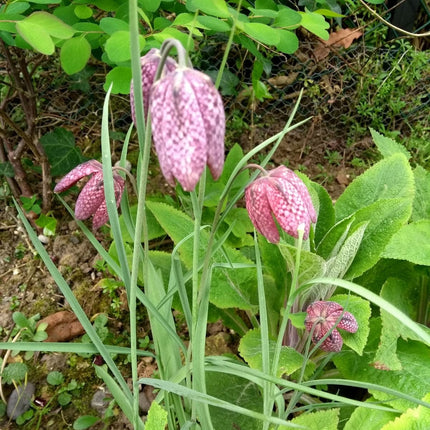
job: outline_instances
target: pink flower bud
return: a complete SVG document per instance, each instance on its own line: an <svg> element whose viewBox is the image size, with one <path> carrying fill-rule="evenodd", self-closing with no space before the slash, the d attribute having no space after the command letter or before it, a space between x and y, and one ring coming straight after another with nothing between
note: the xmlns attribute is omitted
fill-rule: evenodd
<svg viewBox="0 0 430 430"><path fill-rule="evenodd" d="M91 160L77 166L64 177L54 188L54 192L58 193L66 190L78 182L78 181L86 176L93 175L83 188L76 202L75 211L75 215L77 219L82 220L86 219L93 215L93 229L96 230L109 220L104 192L104 188L102 164L95 160ZM116 203L118 208L124 190L125 182L123 178L114 172L113 176L114 180L114 187Z"/></svg>
<svg viewBox="0 0 430 430"><path fill-rule="evenodd" d="M312 341L315 345L331 330L331 332L319 347L323 350L329 352L338 352L342 349L343 342L342 338L337 328L345 330L354 334L358 329L358 324L355 318L351 313L344 311L342 306L335 302L321 301L317 301L308 306L307 311L307 316L305 320L305 326L307 331L312 332Z"/></svg>
<svg viewBox="0 0 430 430"><path fill-rule="evenodd" d="M160 62L161 57L159 49L153 48L145 55L140 58L141 66L142 88L145 118L147 115L149 107L150 91L155 79L156 72ZM173 58L167 57L163 70L162 76L173 71L177 68L177 63ZM134 92L133 80L130 87L130 103L133 122L136 123L135 110L134 95L133 90Z"/></svg>
<svg viewBox="0 0 430 430"><path fill-rule="evenodd" d="M218 179L222 172L224 161L224 149L225 117L222 99L209 77L201 72L188 68L178 68L155 83L151 90L150 107L154 145L158 156L162 172L168 183L174 187L175 178L186 191L193 191L207 164L214 179Z"/></svg>
<svg viewBox="0 0 430 430"><path fill-rule="evenodd" d="M316 221L316 213L309 193L305 185L295 173L284 166L280 166L270 171L266 175L259 177L246 188L245 195L246 206L251 220L257 231L264 235L269 242L278 243L280 239L279 232L273 217L274 217L284 231L293 237L298 238L298 230L301 225L304 229L304 240L308 238L311 223Z"/></svg>

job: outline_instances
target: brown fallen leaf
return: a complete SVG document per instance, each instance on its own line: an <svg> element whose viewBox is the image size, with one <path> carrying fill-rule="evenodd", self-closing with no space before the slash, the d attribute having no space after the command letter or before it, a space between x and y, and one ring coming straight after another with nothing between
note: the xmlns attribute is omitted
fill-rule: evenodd
<svg viewBox="0 0 430 430"><path fill-rule="evenodd" d="M60 311L46 317L39 321L38 325L42 323L47 323L46 333L49 335L45 342L61 342L70 340L85 333L84 329L74 313L67 311Z"/></svg>
<svg viewBox="0 0 430 430"><path fill-rule="evenodd" d="M360 38L363 34L360 30L356 29L347 28L343 29L340 29L335 32L330 33L328 41L321 40L313 52L315 58L319 61L327 57L330 51L330 47L342 47L346 49L350 47L354 40Z"/></svg>

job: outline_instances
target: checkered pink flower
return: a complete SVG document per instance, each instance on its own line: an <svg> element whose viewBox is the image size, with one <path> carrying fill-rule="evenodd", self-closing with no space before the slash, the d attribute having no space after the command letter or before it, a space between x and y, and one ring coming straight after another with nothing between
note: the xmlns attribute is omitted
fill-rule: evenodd
<svg viewBox="0 0 430 430"><path fill-rule="evenodd" d="M152 88L150 100L150 107L154 145L159 159L161 170L168 183L174 187L175 178L186 191L193 191L207 164L214 179L218 179L222 172L224 161L224 150L225 116L222 99L219 93L208 76L191 68L180 67L156 82Z"/></svg>
<svg viewBox="0 0 430 430"><path fill-rule="evenodd" d="M264 235L269 242L278 243L280 239L279 231L273 217L274 216L282 229L290 235L297 238L299 226L303 226L304 230L304 240L308 238L311 223L316 221L316 213L312 203L310 195L305 185L297 175L291 170L282 165L276 168L259 177L246 188L245 195L246 207L251 220L257 231Z"/></svg>
<svg viewBox="0 0 430 430"><path fill-rule="evenodd" d="M109 218L107 210L104 192L104 184L103 179L102 164L95 160L90 160L77 166L64 177L61 180L54 189L54 192L58 193L66 190L86 176L92 175L88 182L86 183L77 199L75 207L75 215L77 219L82 220L86 219L93 215L93 230L97 229L107 222ZM125 182L123 178L114 172L113 176L114 180L114 188L117 207L118 207L124 190Z"/></svg>
<svg viewBox="0 0 430 430"><path fill-rule="evenodd" d="M337 328L345 330L351 333L355 333L358 329L358 324L355 318L351 313L344 311L343 307L336 302L322 301L317 301L308 306L307 311L307 316L305 320L305 326L307 331L312 332L312 340L315 345L331 330L331 332L319 347L326 352L338 352L342 349L343 342L342 338Z"/></svg>
<svg viewBox="0 0 430 430"><path fill-rule="evenodd" d="M140 61L141 65L142 85L143 100L145 117L147 116L149 107L150 91L155 79L156 72L160 62L161 57L160 50L152 47L145 55L141 57ZM175 70L178 66L175 60L171 57L167 57L163 70L162 76ZM130 94L130 103L133 122L136 124L133 81L131 81Z"/></svg>

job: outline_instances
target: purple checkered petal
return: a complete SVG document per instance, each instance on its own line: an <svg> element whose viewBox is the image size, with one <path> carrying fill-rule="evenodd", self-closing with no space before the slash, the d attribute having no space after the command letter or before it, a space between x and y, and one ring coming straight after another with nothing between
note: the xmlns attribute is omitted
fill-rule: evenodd
<svg viewBox="0 0 430 430"><path fill-rule="evenodd" d="M54 192L58 193L66 190L72 186L81 179L85 177L94 173L102 171L102 164L95 160L90 160L77 166L61 179L61 181L54 187Z"/></svg>
<svg viewBox="0 0 430 430"><path fill-rule="evenodd" d="M280 239L278 230L273 218L270 205L267 196L267 180L264 178L260 178L255 181L245 189L245 197L246 207L251 220L257 231L264 236L265 236L268 241L272 243L278 243Z"/></svg>
<svg viewBox="0 0 430 430"><path fill-rule="evenodd" d="M347 331L351 333L353 333L357 332L358 328L358 324L355 318L352 314L348 312L344 312L342 318L337 326L339 328Z"/></svg>
<svg viewBox="0 0 430 430"><path fill-rule="evenodd" d="M270 172L270 177L276 177L280 179L282 183L286 182L290 184L295 187L297 191L301 198L303 204L307 211L308 215L312 222L316 222L317 218L315 210L308 190L306 186L302 180L291 170L283 166L279 166Z"/></svg>
<svg viewBox="0 0 430 430"><path fill-rule="evenodd" d="M141 57L140 61L141 65L142 85L143 99L145 118L148 112L151 88L153 84L157 69L161 59L160 50L153 47L147 54ZM163 70L162 76L175 70L177 66L176 62L172 57L167 57ZM136 124L135 112L134 91L133 81L131 81L130 92L130 104L133 121Z"/></svg>
<svg viewBox="0 0 430 430"><path fill-rule="evenodd" d="M208 76L196 70L190 69L185 72L185 77L194 89L195 96L203 119L207 140L207 163L214 179L217 180L222 173L224 162L224 148L225 126L225 113L222 99L219 93Z"/></svg>
<svg viewBox="0 0 430 430"><path fill-rule="evenodd" d="M96 172L83 188L77 199L75 207L75 215L77 219L82 220L86 219L93 215L100 206L105 199L104 193L103 172Z"/></svg>
<svg viewBox="0 0 430 430"><path fill-rule="evenodd" d="M207 162L207 148L208 140L203 119L193 86L185 76L183 69L179 69L154 84L150 104L154 145L159 158L161 170L167 181L172 185L174 184L173 178L176 178L185 191L192 191L199 180Z"/></svg>
<svg viewBox="0 0 430 430"><path fill-rule="evenodd" d="M334 328L320 346L320 347L323 351L330 352L337 352L341 351L343 344L343 340L339 332L335 329ZM315 344L319 342L319 340L324 336L322 336L318 339L312 339Z"/></svg>

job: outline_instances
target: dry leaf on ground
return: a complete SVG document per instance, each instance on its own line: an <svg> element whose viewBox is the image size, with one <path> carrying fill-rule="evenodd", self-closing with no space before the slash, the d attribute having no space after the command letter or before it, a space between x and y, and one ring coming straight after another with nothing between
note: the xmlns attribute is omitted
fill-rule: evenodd
<svg viewBox="0 0 430 430"><path fill-rule="evenodd" d="M328 40L326 41L321 40L313 52L315 58L319 61L327 57L330 51L330 46L337 47L342 47L346 49L350 47L354 40L360 38L363 34L360 30L356 29L347 28L345 29L340 29L335 32L331 33Z"/></svg>

